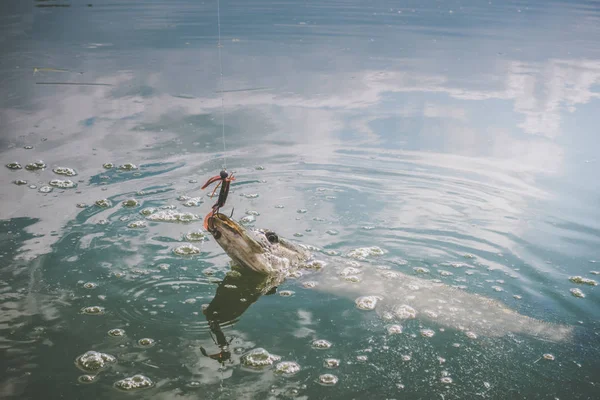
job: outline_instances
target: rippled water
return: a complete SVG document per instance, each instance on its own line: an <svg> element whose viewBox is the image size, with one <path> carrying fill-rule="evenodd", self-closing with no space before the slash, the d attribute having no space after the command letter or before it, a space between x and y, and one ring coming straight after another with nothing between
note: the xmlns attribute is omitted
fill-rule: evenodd
<svg viewBox="0 0 600 400"><path fill-rule="evenodd" d="M600 92L600 3L596 1L449 1L221 2L226 151L222 143L217 45L216 2L176 1L38 1L0 3L0 127L0 186L0 345L2 398L131 398L130 389L142 398L357 398L450 399L491 398L590 399L599 397L600 289L584 279L600 280L600 210L598 115ZM274 230L281 236L320 248L317 257L327 265L280 284L276 293L265 293L268 285L255 277L228 275L229 259L211 237L202 235L202 219L213 203L199 187L224 164L237 174L225 210L246 224ZM417 306L441 298L469 303L464 315L440 314ZM505 310L476 314L489 300L499 301L530 320ZM218 359L217 341L229 341L230 359ZM217 310L220 338L202 311ZM411 297L415 278L424 279L417 298ZM462 321L477 321L482 329L467 330ZM460 288L446 292L438 283Z"/></svg>

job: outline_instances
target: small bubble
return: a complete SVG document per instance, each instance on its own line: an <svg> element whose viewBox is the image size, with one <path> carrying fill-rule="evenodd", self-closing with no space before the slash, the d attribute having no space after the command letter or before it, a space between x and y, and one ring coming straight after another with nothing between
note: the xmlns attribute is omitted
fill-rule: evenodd
<svg viewBox="0 0 600 400"><path fill-rule="evenodd" d="M42 170L46 168L46 164L42 161L40 160L33 163L30 163L25 166L25 169L29 171L33 171Z"/></svg>
<svg viewBox="0 0 600 400"><path fill-rule="evenodd" d="M294 295L294 292L290 290L283 290L279 292L279 295L283 297L290 297Z"/></svg>
<svg viewBox="0 0 600 400"><path fill-rule="evenodd" d="M315 349L328 349L332 347L332 343L326 340L322 339L317 339L312 342L312 348Z"/></svg>
<svg viewBox="0 0 600 400"><path fill-rule="evenodd" d="M34 148L34 147L30 145L27 145L22 148L29 150Z"/></svg>
<svg viewBox="0 0 600 400"><path fill-rule="evenodd" d="M325 386L330 386L335 385L338 381L338 377L332 374L323 374L319 376L318 383Z"/></svg>
<svg viewBox="0 0 600 400"><path fill-rule="evenodd" d="M474 332L468 331L464 334L470 339L477 339L477 335Z"/></svg>
<svg viewBox="0 0 600 400"><path fill-rule="evenodd" d="M133 199L127 199L122 202L122 206L125 207L135 207L139 205L139 203L137 200Z"/></svg>
<svg viewBox="0 0 600 400"><path fill-rule="evenodd" d="M198 230L199 231L194 231L190 232L185 235L185 240L192 242L201 242L206 241L208 240L208 236L202 231Z"/></svg>
<svg viewBox="0 0 600 400"><path fill-rule="evenodd" d="M307 281L302 283L303 287L309 289L315 288L318 284L317 282L313 281Z"/></svg>
<svg viewBox="0 0 600 400"><path fill-rule="evenodd" d="M554 361L555 360L555 356L551 354L547 353L545 354L543 354L543 358L546 360L550 361Z"/></svg>
<svg viewBox="0 0 600 400"><path fill-rule="evenodd" d="M298 213L302 214L307 213L307 209L298 209L297 212Z"/></svg>
<svg viewBox="0 0 600 400"><path fill-rule="evenodd" d="M21 179L13 181L14 184L19 186L22 185L26 185L27 183L27 181L25 180L19 180Z"/></svg>
<svg viewBox="0 0 600 400"><path fill-rule="evenodd" d="M124 391L128 391L148 388L154 386L154 383L147 377L143 375L138 374L115 382L114 386L119 389Z"/></svg>
<svg viewBox="0 0 600 400"><path fill-rule="evenodd" d="M200 254L200 249L194 246L189 244L185 244L174 249L173 251L175 254L184 256Z"/></svg>
<svg viewBox="0 0 600 400"><path fill-rule="evenodd" d="M339 233L338 231L334 229L329 229L331 230L327 230L326 233L333 236L338 235Z"/></svg>
<svg viewBox="0 0 600 400"><path fill-rule="evenodd" d="M452 378L448 376L445 376L440 379L441 384L442 383L447 384L451 384L453 382Z"/></svg>
<svg viewBox="0 0 600 400"><path fill-rule="evenodd" d="M581 298L585 298L585 294L579 289L577 288L573 288L571 289L570 290L571 294L575 297Z"/></svg>
<svg viewBox="0 0 600 400"><path fill-rule="evenodd" d="M368 356L364 355L358 355L356 358L357 361L360 362L366 362L368 360Z"/></svg>
<svg viewBox="0 0 600 400"><path fill-rule="evenodd" d="M279 362L275 367L275 373L280 374L287 376L291 376L295 374L300 371L300 365L295 362L289 361Z"/></svg>
<svg viewBox="0 0 600 400"><path fill-rule="evenodd" d="M262 348L257 348L248 352L241 357L241 364L248 368L257 369L262 369L266 367L270 366L281 359L281 357L271 354L266 350Z"/></svg>
<svg viewBox="0 0 600 400"><path fill-rule="evenodd" d="M251 215L247 215L240 219L240 223L243 225L249 225L253 224L256 220L256 218L255 217Z"/></svg>
<svg viewBox="0 0 600 400"><path fill-rule="evenodd" d="M155 343L154 339L148 338L143 338L138 340L138 345L142 347L152 347L156 344Z"/></svg>
<svg viewBox="0 0 600 400"><path fill-rule="evenodd" d="M53 191L53 188L50 186L45 185L39 188L39 192L44 193L49 193Z"/></svg>
<svg viewBox="0 0 600 400"><path fill-rule="evenodd" d="M76 171L74 169L66 167L57 167L53 169L53 172L60 175L73 176L77 175Z"/></svg>
<svg viewBox="0 0 600 400"><path fill-rule="evenodd" d="M91 315L102 315L105 313L105 309L103 307L99 306L89 306L81 309L80 311L82 314Z"/></svg>
<svg viewBox="0 0 600 400"><path fill-rule="evenodd" d="M421 331L420 329L421 336L429 338L434 336L435 334L435 332L433 330L429 329L422 329Z"/></svg>
<svg viewBox="0 0 600 400"><path fill-rule="evenodd" d="M244 194L243 196L246 198L250 199L254 199L259 197L259 194L255 193L251 193L249 194Z"/></svg>
<svg viewBox="0 0 600 400"><path fill-rule="evenodd" d="M137 220L139 221L134 221L128 224L129 229L130 228L137 229L142 228L146 226L146 222L145 221Z"/></svg>
<svg viewBox="0 0 600 400"><path fill-rule="evenodd" d="M255 165L255 170L265 170L265 167L260 165L256 166Z"/></svg>
<svg viewBox="0 0 600 400"><path fill-rule="evenodd" d="M105 208L111 207L112 205L111 201L107 199L96 200L95 204L100 207Z"/></svg>
<svg viewBox="0 0 600 400"><path fill-rule="evenodd" d="M85 384L89 384L94 382L95 381L97 376L95 375L82 375L78 377L78 382Z"/></svg>
<svg viewBox="0 0 600 400"><path fill-rule="evenodd" d="M572 282L578 284L584 284L592 286L597 286L597 282L596 281L592 279L584 278L581 276L572 276L568 279Z"/></svg>
<svg viewBox="0 0 600 400"><path fill-rule="evenodd" d="M395 307L393 311L395 316L398 318L403 320L408 319L412 319L416 318L417 313L415 309L407 305L402 305Z"/></svg>
<svg viewBox="0 0 600 400"><path fill-rule="evenodd" d="M99 371L116 362L116 358L111 355L94 351L88 351L76 358L75 363L77 367L86 372L95 372Z"/></svg>
<svg viewBox="0 0 600 400"><path fill-rule="evenodd" d="M247 214L245 215L254 216L258 216L261 214L257 211L253 210L249 210L245 212Z"/></svg>
<svg viewBox="0 0 600 400"><path fill-rule="evenodd" d="M108 331L108 335L112 337L121 337L125 335L125 331L122 329L115 328Z"/></svg>
<svg viewBox="0 0 600 400"><path fill-rule="evenodd" d="M292 235L295 237L301 237L305 236L301 233L297 232Z"/></svg>
<svg viewBox="0 0 600 400"><path fill-rule="evenodd" d="M401 357L402 361L405 361L406 362L411 360L411 356L409 355L402 355Z"/></svg>
<svg viewBox="0 0 600 400"><path fill-rule="evenodd" d="M284 207L284 205L275 205L275 208L279 209L283 209Z"/></svg>
<svg viewBox="0 0 600 400"><path fill-rule="evenodd" d="M340 364L340 360L339 359L329 358L324 360L323 366L327 368L332 369L338 368Z"/></svg>
<svg viewBox="0 0 600 400"><path fill-rule="evenodd" d="M128 171L134 170L136 170L139 168L134 164L130 163L126 163L119 166L120 171L121 170Z"/></svg>
<svg viewBox="0 0 600 400"><path fill-rule="evenodd" d="M103 168L107 169L111 169L115 166L114 165L113 163L104 163L103 166Z"/></svg>
<svg viewBox="0 0 600 400"><path fill-rule="evenodd" d="M378 296L361 296L355 300L356 307L359 309L364 310L374 310L379 300L382 300L382 297Z"/></svg>
<svg viewBox="0 0 600 400"><path fill-rule="evenodd" d="M10 169L15 170L22 169L22 167L20 163L16 162L12 162L7 164L6 163L6 167Z"/></svg>
<svg viewBox="0 0 600 400"><path fill-rule="evenodd" d="M83 285L83 287L86 289L95 289L97 286L97 284L92 282L88 282Z"/></svg>
<svg viewBox="0 0 600 400"><path fill-rule="evenodd" d="M64 180L54 179L49 182L51 186L59 188L72 188L76 187L76 185L73 181L69 180Z"/></svg>
<svg viewBox="0 0 600 400"><path fill-rule="evenodd" d="M400 325L394 324L396 325L391 325L387 327L387 330L388 334L392 335L395 334L401 334L403 331L403 329L401 325Z"/></svg>

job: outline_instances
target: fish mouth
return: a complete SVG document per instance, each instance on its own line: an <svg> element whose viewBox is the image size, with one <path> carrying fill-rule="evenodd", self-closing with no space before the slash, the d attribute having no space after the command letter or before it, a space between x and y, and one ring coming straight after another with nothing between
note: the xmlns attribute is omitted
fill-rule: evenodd
<svg viewBox="0 0 600 400"><path fill-rule="evenodd" d="M253 234L224 214L215 214L209 218L208 223L209 230L217 242L228 255L236 262L242 266L245 266L255 271L261 272L267 267L260 256L267 251L264 246L255 238Z"/></svg>

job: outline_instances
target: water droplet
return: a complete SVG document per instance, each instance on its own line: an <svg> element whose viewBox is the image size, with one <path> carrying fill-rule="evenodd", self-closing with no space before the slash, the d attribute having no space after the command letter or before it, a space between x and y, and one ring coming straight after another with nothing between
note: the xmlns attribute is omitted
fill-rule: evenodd
<svg viewBox="0 0 600 400"><path fill-rule="evenodd" d="M116 362L116 358L111 355L94 351L88 351L81 355L76 358L75 363L77 367L86 372L95 372L99 371Z"/></svg>
<svg viewBox="0 0 600 400"><path fill-rule="evenodd" d="M143 375L138 374L115 382L114 386L119 389L124 391L128 391L148 388L154 386L154 383L147 377Z"/></svg>
<svg viewBox="0 0 600 400"><path fill-rule="evenodd" d="M326 340L322 339L317 339L312 342L312 348L317 349L327 349L331 348L332 344L332 343Z"/></svg>
<svg viewBox="0 0 600 400"><path fill-rule="evenodd" d="M332 374L323 374L319 376L318 383L325 386L330 386L335 385L338 381L338 377Z"/></svg>
<svg viewBox="0 0 600 400"><path fill-rule="evenodd" d="M76 171L74 169L66 167L57 167L53 169L53 172L57 174L69 176L73 176L77 175Z"/></svg>

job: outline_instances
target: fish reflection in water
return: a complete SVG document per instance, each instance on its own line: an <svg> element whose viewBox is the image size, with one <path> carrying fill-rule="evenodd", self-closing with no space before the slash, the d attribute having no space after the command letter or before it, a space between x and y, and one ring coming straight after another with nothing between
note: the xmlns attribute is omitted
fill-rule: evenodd
<svg viewBox="0 0 600 400"><path fill-rule="evenodd" d="M203 355L223 364L231 359L231 353L229 349L229 344L233 339L227 339L221 328L225 325L230 325L239 319L246 310L263 295L270 295L276 293L277 286L285 279L282 274L265 275L237 266L233 266L231 271L227 274L222 282L218 285L215 296L207 307L203 311L208 323L213 340L220 350L218 353L210 354L202 346L200 349Z"/></svg>

